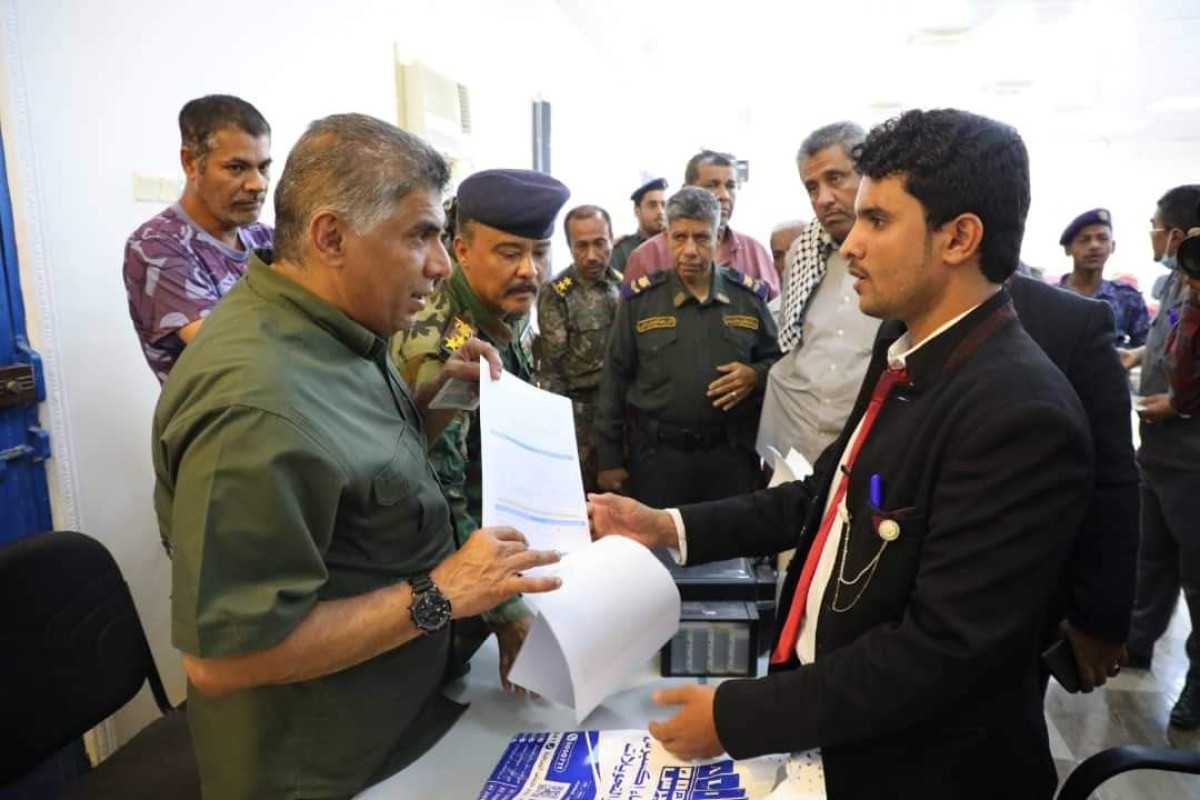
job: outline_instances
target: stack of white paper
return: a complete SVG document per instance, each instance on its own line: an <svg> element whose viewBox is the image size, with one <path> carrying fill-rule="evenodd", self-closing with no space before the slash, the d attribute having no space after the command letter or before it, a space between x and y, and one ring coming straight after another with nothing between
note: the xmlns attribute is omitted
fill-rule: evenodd
<svg viewBox="0 0 1200 800"><path fill-rule="evenodd" d="M560 575L564 584L557 591L525 597L537 615L509 675L514 683L574 709L579 722L661 649L679 630L680 596L670 573L648 549L630 539L614 536L592 543L576 448L571 402L566 398L545 392L505 372L499 380L481 380L481 438L483 477L483 526L508 525L522 532L533 549L557 550L565 555L560 563L540 570Z"/></svg>
<svg viewBox="0 0 1200 800"><path fill-rule="evenodd" d="M527 597L536 610L536 618L508 676L514 683L574 709L579 723L651 658L678 632L681 598L670 573L648 549L626 537L610 536L565 557L556 570L564 582L558 591Z"/></svg>

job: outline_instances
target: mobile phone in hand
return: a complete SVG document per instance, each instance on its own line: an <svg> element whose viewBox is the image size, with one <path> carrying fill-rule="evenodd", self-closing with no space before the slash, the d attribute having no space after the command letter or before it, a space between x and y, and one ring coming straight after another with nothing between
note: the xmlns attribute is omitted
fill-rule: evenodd
<svg viewBox="0 0 1200 800"><path fill-rule="evenodd" d="M1068 693L1078 693L1081 689L1079 677L1078 666L1073 649L1068 641L1060 638L1047 648L1041 655L1042 661L1048 671Z"/></svg>

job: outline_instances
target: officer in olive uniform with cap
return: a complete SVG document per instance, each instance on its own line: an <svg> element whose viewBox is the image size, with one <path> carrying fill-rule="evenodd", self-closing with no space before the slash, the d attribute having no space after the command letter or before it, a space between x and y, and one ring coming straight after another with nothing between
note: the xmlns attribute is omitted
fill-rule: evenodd
<svg viewBox="0 0 1200 800"><path fill-rule="evenodd" d="M409 330L398 333L392 340L391 353L407 383L417 388L437 379L447 359L467 340L474 336L493 345L499 352L504 369L527 382L533 383L530 315L539 287L540 275L549 274L550 244L555 218L570 194L566 186L548 175L524 169L494 169L475 173L459 184L453 250L455 263L449 279L431 297ZM430 449L430 457L451 506L456 536L461 538L478 527L482 508L481 459L478 411L459 411ZM499 633L502 665L513 656L530 619L526 605L516 597L482 616L487 629ZM456 651L467 659L488 632L463 622L456 630Z"/></svg>
<svg viewBox="0 0 1200 800"><path fill-rule="evenodd" d="M1132 348L1144 344L1149 330L1149 316L1144 297L1137 288L1125 281L1103 279L1103 271L1116 246L1112 234L1112 217L1107 209L1095 208L1078 215L1064 230L1060 238L1060 244L1073 261L1073 271L1060 280L1059 286L1086 297L1106 301L1114 312L1118 348Z"/></svg>
<svg viewBox="0 0 1200 800"><path fill-rule="evenodd" d="M686 186L667 201L667 238L674 266L624 285L610 339L597 405L596 436L602 491L622 491L649 505L660 507L710 500L751 491L759 486L760 472L754 443L767 371L780 356L775 324L766 306L767 289L762 282L713 263L720 220L720 204L707 190ZM628 409L631 454L627 465L622 454Z"/></svg>
<svg viewBox="0 0 1200 800"><path fill-rule="evenodd" d="M618 302L621 275L610 267L612 229L610 216L604 209L593 205L583 205L569 210L563 224L574 262L541 292L538 299L538 383L545 389L569 397L573 406L576 436L585 490L591 492L597 491L595 450L591 443L595 396L599 385L607 341Z"/></svg>
<svg viewBox="0 0 1200 800"><path fill-rule="evenodd" d="M634 205L634 211L639 227L636 233L622 238L612 250L611 267L618 272L623 274L625 265L633 251L645 241L661 232L665 224L665 191L669 186L664 178L655 178L645 183L632 193L630 197Z"/></svg>

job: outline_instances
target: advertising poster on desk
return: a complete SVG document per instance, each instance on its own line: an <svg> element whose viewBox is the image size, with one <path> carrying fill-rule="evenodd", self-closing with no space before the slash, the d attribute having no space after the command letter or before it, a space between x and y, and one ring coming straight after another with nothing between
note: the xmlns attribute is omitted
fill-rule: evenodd
<svg viewBox="0 0 1200 800"><path fill-rule="evenodd" d="M644 731L618 730L610 731L576 731L545 733L524 733L514 736L477 800L766 800L785 779L787 755L739 761L727 758L693 762L674 758Z"/></svg>

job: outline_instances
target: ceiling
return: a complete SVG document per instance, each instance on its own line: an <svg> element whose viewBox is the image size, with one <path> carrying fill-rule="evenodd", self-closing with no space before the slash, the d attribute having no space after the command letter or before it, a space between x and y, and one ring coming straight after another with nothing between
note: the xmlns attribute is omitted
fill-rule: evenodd
<svg viewBox="0 0 1200 800"><path fill-rule="evenodd" d="M871 124L911 107L957 106L1015 123L1026 137L1072 141L1200 141L1200 0L872 0L825 4L714 0L555 0L561 11L632 86L667 95L675 108L700 103L718 107L744 129L762 125L807 126L843 116Z"/></svg>

